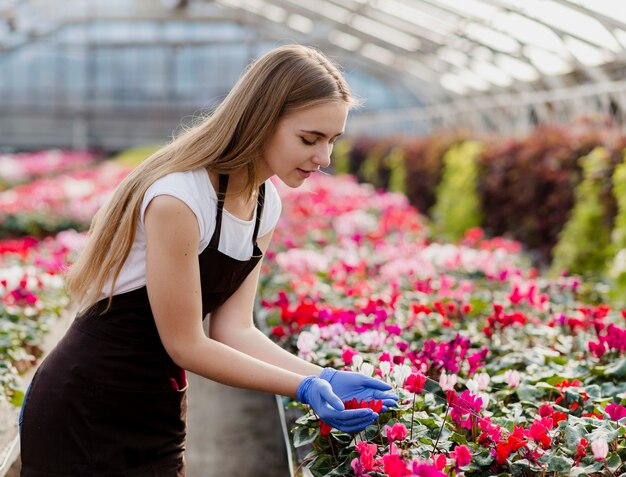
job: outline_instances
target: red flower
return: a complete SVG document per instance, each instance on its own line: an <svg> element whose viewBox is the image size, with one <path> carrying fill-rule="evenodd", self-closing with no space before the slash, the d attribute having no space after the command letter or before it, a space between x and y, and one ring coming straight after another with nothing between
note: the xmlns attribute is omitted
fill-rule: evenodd
<svg viewBox="0 0 626 477"><path fill-rule="evenodd" d="M553 416L552 414L553 426L556 427L560 421L568 419L567 418L567 414L562 412L554 412Z"/></svg>
<svg viewBox="0 0 626 477"><path fill-rule="evenodd" d="M530 437L536 442L541 444L544 449L548 448L551 444L551 439L547 433L548 430L544 424L540 421L535 421L531 426L529 432Z"/></svg>
<svg viewBox="0 0 626 477"><path fill-rule="evenodd" d="M271 334L277 338L283 338L286 334L284 327L280 326L274 326L271 331Z"/></svg>
<svg viewBox="0 0 626 477"><path fill-rule="evenodd" d="M415 394L420 394L423 390L426 381L426 377L421 373L413 373L407 377L404 383L403 387L409 391Z"/></svg>
<svg viewBox="0 0 626 477"><path fill-rule="evenodd" d="M503 441L496 444L496 462L499 464L505 464L512 450L511 445L507 442Z"/></svg>
<svg viewBox="0 0 626 477"><path fill-rule="evenodd" d="M577 451L576 455L577 459L575 463L576 466L578 466L580 461L586 454L586 449L588 445L588 441L584 438L581 438L579 443L577 445Z"/></svg>

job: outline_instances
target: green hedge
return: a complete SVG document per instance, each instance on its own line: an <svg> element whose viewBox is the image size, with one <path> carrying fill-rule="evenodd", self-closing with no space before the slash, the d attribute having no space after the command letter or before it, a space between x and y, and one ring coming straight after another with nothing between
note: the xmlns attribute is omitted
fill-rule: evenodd
<svg viewBox="0 0 626 477"><path fill-rule="evenodd" d="M442 186L446 153L468 139L479 141L482 145L481 152L473 161L469 155L467 160L476 164L475 186L467 185L468 190L475 190L480 206L473 214L475 219L452 234L458 238L461 230L480 217L480 224L488 235L509 237L524 244L539 266L547 266L551 261L554 248L573 210L576 199L575 190L583 179L583 170L579 161L598 147L604 147L608 161L596 190L603 226L611 230L618 205L614 197L612 178L616 166L623 161L622 153L626 146L626 136L608 128L603 124L578 124L570 126L541 126L524 137L485 137L473 138L467 133L443 133L424 138L397 136L381 138L361 137L353 138L342 146L342 170L355 174L360 180L370 182L376 186L405 191L411 203L420 211L432 219L448 222L456 220L444 215L436 217L438 193L454 197L454 191ZM434 228L443 231L458 224L440 224ZM404 188L398 185L398 177L405 177ZM615 254L608 250L606 254L610 258Z"/></svg>

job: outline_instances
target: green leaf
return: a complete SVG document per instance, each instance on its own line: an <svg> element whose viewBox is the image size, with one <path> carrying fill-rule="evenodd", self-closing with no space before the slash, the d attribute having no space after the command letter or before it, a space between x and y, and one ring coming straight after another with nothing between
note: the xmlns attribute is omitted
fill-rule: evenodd
<svg viewBox="0 0 626 477"><path fill-rule="evenodd" d="M467 445L467 440L465 436L456 432L452 432L452 433L449 439L457 444L462 445Z"/></svg>
<svg viewBox="0 0 626 477"><path fill-rule="evenodd" d="M331 476L346 476L352 473L351 461L359 455L354 451L342 464L332 470L328 475Z"/></svg>
<svg viewBox="0 0 626 477"><path fill-rule="evenodd" d="M573 466L574 461L568 457L557 455L548 454L539 459L541 460L539 461L547 464L546 470L549 472L569 472Z"/></svg>
<svg viewBox="0 0 626 477"><path fill-rule="evenodd" d="M621 459L617 453L610 453L607 459L606 460L606 464L609 469L613 472L617 470L621 465L622 464L622 460Z"/></svg>
<svg viewBox="0 0 626 477"><path fill-rule="evenodd" d="M626 377L626 358L623 358L616 360L605 368L604 371L605 375L610 376L616 376L622 378Z"/></svg>
<svg viewBox="0 0 626 477"><path fill-rule="evenodd" d="M13 395L10 402L13 406L17 407L21 407L22 404L24 399L25 393L22 391L18 389L13 389Z"/></svg>
<svg viewBox="0 0 626 477"><path fill-rule="evenodd" d="M491 454L490 450L488 449L477 454L472 457L472 463L483 467L488 466L494 461L494 457Z"/></svg>
<svg viewBox="0 0 626 477"><path fill-rule="evenodd" d="M327 476L331 472L332 472L334 467L331 456L327 455L322 455L316 459L307 467L315 477L323 477Z"/></svg>
<svg viewBox="0 0 626 477"><path fill-rule="evenodd" d="M318 437L319 433L319 428L306 427L301 426L296 429L294 435L293 442L295 449L311 443Z"/></svg>

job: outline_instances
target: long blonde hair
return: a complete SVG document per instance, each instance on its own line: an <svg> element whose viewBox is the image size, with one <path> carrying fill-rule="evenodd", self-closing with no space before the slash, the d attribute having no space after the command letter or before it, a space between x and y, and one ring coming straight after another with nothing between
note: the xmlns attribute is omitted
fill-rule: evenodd
<svg viewBox="0 0 626 477"><path fill-rule="evenodd" d="M299 45L285 45L269 52L251 64L221 104L202 122L186 130L134 169L117 188L112 197L94 216L86 246L67 274L66 285L72 299L83 309L93 305L100 297L107 280L112 279L108 293L110 305L116 281L134 242L139 211L145 192L156 180L170 173L203 168L218 174L229 174L241 170L247 170L247 181L243 192L251 198L258 187L255 164L283 114L328 102L341 101L351 106L356 104L343 77L336 66L316 49Z"/></svg>

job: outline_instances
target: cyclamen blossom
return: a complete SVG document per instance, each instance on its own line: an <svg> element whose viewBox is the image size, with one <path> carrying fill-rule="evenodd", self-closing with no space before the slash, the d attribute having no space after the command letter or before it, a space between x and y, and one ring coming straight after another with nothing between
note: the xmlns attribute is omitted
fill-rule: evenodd
<svg viewBox="0 0 626 477"><path fill-rule="evenodd" d="M411 471L413 477L447 477L447 475L439 470L433 465L417 461L413 461Z"/></svg>
<svg viewBox="0 0 626 477"><path fill-rule="evenodd" d="M472 455L468 449L465 445L460 445L455 448L455 450L450 454L452 458L456 459L457 465L459 467L463 467L467 465L471 462Z"/></svg>
<svg viewBox="0 0 626 477"><path fill-rule="evenodd" d="M444 392L450 390L452 390L456 384L458 379L456 374L447 375L444 370L440 377L439 383L441 387Z"/></svg>
<svg viewBox="0 0 626 477"><path fill-rule="evenodd" d="M403 387L409 391L415 394L420 394L423 390L426 380L426 376L420 373L413 373L407 377L404 383Z"/></svg>
<svg viewBox="0 0 626 477"><path fill-rule="evenodd" d="M615 421L618 421L626 416L626 407L619 404L612 403L606 406L605 410L611 419Z"/></svg>
<svg viewBox="0 0 626 477"><path fill-rule="evenodd" d="M591 448L593 453L596 460L604 460L608 453L608 444L605 438L598 438L591 443Z"/></svg>
<svg viewBox="0 0 626 477"><path fill-rule="evenodd" d="M504 375L506 381L508 385L512 388L513 388L517 387L520 383L521 378L519 373L515 370L507 370Z"/></svg>
<svg viewBox="0 0 626 477"><path fill-rule="evenodd" d="M384 429L388 441L391 442L398 440L404 440L407 434L407 429L402 423L397 423L390 427L386 425Z"/></svg>

